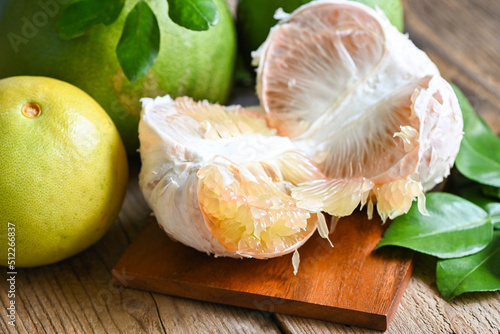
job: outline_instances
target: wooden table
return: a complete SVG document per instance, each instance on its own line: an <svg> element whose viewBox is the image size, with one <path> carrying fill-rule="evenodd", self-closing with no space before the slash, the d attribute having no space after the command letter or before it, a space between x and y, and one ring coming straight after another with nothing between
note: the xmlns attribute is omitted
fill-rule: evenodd
<svg viewBox="0 0 500 334"><path fill-rule="evenodd" d="M137 186L138 163L131 163L131 180L125 202L119 218L104 238L91 248L72 258L54 265L31 269L19 269L16 280L17 329L7 325L6 311L0 312L0 333L235 333L371 333L375 331L268 312L261 312L128 289L112 286L111 270L130 242L141 229L150 213ZM494 0L405 0L406 28L416 44L425 50L441 69L444 77L460 86L471 100L477 110L496 132L500 133L500 22L500 1ZM432 258L418 256L414 272L388 333L500 333L500 292L466 294L448 303L437 292ZM8 305L6 271L1 269L0 309L5 310Z"/></svg>

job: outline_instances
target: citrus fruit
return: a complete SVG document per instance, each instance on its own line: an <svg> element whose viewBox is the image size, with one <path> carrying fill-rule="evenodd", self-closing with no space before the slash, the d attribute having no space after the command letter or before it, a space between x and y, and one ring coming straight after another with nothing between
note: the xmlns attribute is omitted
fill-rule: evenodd
<svg viewBox="0 0 500 334"><path fill-rule="evenodd" d="M420 209L424 214L424 193L443 180L448 174L458 152L462 136L463 120L457 98L451 87L440 75L433 62L404 35L391 25L383 14L359 3L342 1L317 1L304 5L282 20L272 31L255 56L259 66L257 72L257 88L260 101L267 115L269 125L278 130L278 134L292 138L295 146L309 155L328 179L308 181L291 191L294 198L307 201L316 200L318 209L336 216L348 215L360 204L367 204L370 217L374 201L381 219L393 218L408 211L414 199L419 198Z"/></svg>
<svg viewBox="0 0 500 334"><path fill-rule="evenodd" d="M0 264L5 265L15 257L15 266L24 267L39 266L56 262L80 252L100 239L117 217L126 191L128 169L125 150L119 135L112 121L99 104L83 91L62 81L43 77L13 77L0 80L0 201ZM16 247L14 251L8 247Z"/></svg>
<svg viewBox="0 0 500 334"><path fill-rule="evenodd" d="M198 250L220 256L267 258L281 255L294 251L312 235L318 222L326 224L321 213L311 211L304 205L299 207L290 192L297 184L323 176L307 157L297 152L288 138L275 136L275 130L267 127L265 119L261 114L237 107L226 108L205 102L195 102L189 98L178 98L174 101L167 96L144 100L144 109L139 128L142 165L139 180L142 192L155 214L161 227L173 238Z"/></svg>
<svg viewBox="0 0 500 334"><path fill-rule="evenodd" d="M250 57L251 52L256 50L265 40L268 35L271 28L279 22L273 17L277 9L282 8L284 12L290 13L302 5L312 0L239 0L237 10L237 22L239 39L241 42L239 46L244 57ZM380 8L387 16L391 23L397 27L402 32L404 29L404 14L401 0L355 0L373 8Z"/></svg>
<svg viewBox="0 0 500 334"><path fill-rule="evenodd" d="M132 84L125 76L119 64L116 54L116 48L122 32L126 16L139 0L127 0L119 18L111 26L97 25L87 30L85 35L71 40L64 40L59 37L57 22L64 9L77 0L5 0L0 7L0 31L4 32L0 37L0 77L19 75L32 75L53 77L73 84L87 92L109 113L120 133L129 153L135 152L138 147L137 130L141 106L139 101L140 97L163 95L167 93L173 96L188 95L198 99L206 99L223 103L227 100L232 84L233 67L235 59L236 40L233 21L224 0L215 0L220 15L219 22L207 31L199 32L188 30L173 23L168 16L168 1L152 1L148 2L156 15L160 26L161 40L160 50L156 62L146 76Z"/></svg>

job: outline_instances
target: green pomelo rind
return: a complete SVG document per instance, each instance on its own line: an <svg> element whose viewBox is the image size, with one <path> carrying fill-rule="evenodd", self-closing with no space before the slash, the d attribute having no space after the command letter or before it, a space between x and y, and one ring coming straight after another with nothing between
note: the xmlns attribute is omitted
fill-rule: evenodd
<svg viewBox="0 0 500 334"><path fill-rule="evenodd" d="M173 23L168 16L168 5L166 0L148 2L156 15L160 26L161 38L160 50L156 62L146 76L132 84L123 74L116 55L116 47L121 35L126 16L139 0L127 0L124 9L116 22L109 26L100 24L92 27L82 36L72 40L64 40L58 36L57 22L64 8L75 1L71 0L8 0L0 6L0 54L0 78L18 75L31 75L52 77L68 82L84 90L96 100L108 113L119 130L128 152L133 154L139 145L137 133L139 117L141 107L140 98L169 94L174 97L187 95L197 99L206 99L212 102L226 103L232 87L234 65L236 53L236 38L233 20L224 0L214 0L219 10L220 16L218 24L207 31L199 32L188 30Z"/></svg>

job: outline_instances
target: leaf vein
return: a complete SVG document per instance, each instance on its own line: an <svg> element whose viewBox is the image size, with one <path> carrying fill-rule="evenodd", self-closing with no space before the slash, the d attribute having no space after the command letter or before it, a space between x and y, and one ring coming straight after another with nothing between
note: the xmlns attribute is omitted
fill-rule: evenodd
<svg viewBox="0 0 500 334"><path fill-rule="evenodd" d="M199 13L201 17L202 17L206 20L209 25L210 25L210 18L203 14L204 13L200 10L198 8L193 2L192 0L186 0L194 9L195 11Z"/></svg>
<svg viewBox="0 0 500 334"><path fill-rule="evenodd" d="M457 283L450 291L450 293L453 293L464 280L472 274L475 270L481 266L487 261L491 258L498 252L500 251L500 246L498 246L496 250L495 250L490 254L486 257L477 265L471 270L460 280Z"/></svg>
<svg viewBox="0 0 500 334"><path fill-rule="evenodd" d="M478 227L483 226L486 222L490 221L490 218L486 218L488 219L483 219L477 222L475 222L465 225L458 226L454 226L454 227L442 230L434 231L428 233L405 238L401 240L412 240L435 235L448 232L452 232L457 230L457 228Z"/></svg>

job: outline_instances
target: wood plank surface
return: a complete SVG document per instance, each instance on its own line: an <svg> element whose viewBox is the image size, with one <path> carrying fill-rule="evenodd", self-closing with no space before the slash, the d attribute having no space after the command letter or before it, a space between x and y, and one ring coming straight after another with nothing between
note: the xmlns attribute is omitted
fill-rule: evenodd
<svg viewBox="0 0 500 334"><path fill-rule="evenodd" d="M17 328L7 325L6 308L9 302L6 270L0 269L0 333L353 333L378 333L376 331L276 313L262 312L129 289L112 286L111 270L130 242L143 227L150 213L138 190L136 177L132 175L127 196L119 218L103 239L83 253L60 263L42 268L18 270L16 281ZM417 46L423 48L438 65L445 77L459 85L471 100L474 106L496 133L500 135L500 36L500 0L404 0L407 30ZM466 294L448 303L437 293L432 258L421 257L416 260L415 270L387 333L500 333L500 292ZM131 170L137 172L137 166L132 163Z"/></svg>

